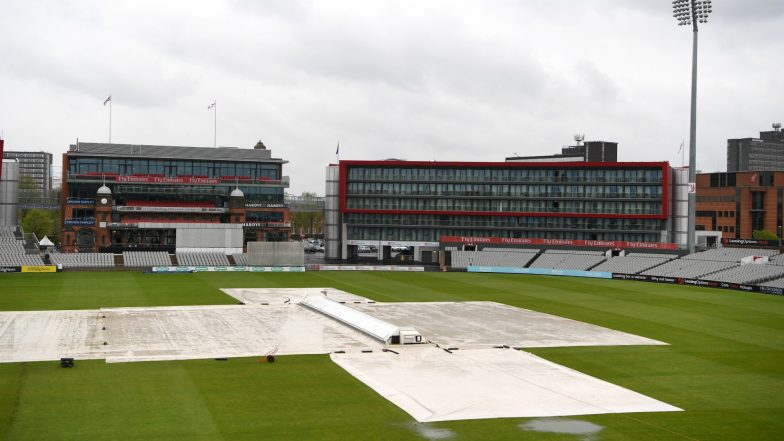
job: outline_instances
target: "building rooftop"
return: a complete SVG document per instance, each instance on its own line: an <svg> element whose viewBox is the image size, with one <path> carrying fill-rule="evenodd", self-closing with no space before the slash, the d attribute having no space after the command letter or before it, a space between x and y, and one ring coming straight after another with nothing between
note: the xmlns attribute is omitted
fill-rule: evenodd
<svg viewBox="0 0 784 441"><path fill-rule="evenodd" d="M232 147L199 147L121 144L99 143L79 143L74 145L70 145L69 156L97 156L133 158L131 157L170 159L205 160L267 162L288 163L279 158L271 158L271 150L257 149L247 149Z"/></svg>

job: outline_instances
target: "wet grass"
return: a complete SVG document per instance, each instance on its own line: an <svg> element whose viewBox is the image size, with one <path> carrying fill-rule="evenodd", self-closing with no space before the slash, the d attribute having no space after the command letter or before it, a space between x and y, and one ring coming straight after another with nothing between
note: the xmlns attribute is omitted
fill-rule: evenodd
<svg viewBox="0 0 784 441"><path fill-rule="evenodd" d="M391 440L424 439L487 440L663 440L778 440L784 431L784 298L759 294L634 282L529 276L455 273L399 273L207 274L154 275L122 271L118 273L0 274L0 310L79 309L112 306L149 306L235 303L217 289L224 287L333 287L382 301L490 300L579 320L668 342L670 346L556 348L531 350L537 355L685 409L685 412L628 414L570 417L557 422L528 419L479 420L417 425L409 416L330 362L327 356L285 356L272 365L244 359L115 364L80 360L74 369L61 369L53 362L0 364L0 439L123 439L254 440L258 439ZM590 433L557 433L557 427L573 428L591 427Z"/></svg>

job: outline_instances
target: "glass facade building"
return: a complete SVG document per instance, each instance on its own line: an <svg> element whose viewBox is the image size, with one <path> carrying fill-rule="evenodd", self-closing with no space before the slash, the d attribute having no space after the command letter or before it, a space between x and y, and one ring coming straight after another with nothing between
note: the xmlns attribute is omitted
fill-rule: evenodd
<svg viewBox="0 0 784 441"><path fill-rule="evenodd" d="M396 242L418 242L431 246L443 236L455 236L661 242L667 237L669 165L665 162L631 163L616 162L588 163L537 163L515 162L482 163L384 161L341 161L338 167L339 218L342 234L341 240L349 245L375 241Z"/></svg>
<svg viewBox="0 0 784 441"><path fill-rule="evenodd" d="M63 192L62 196L63 246L65 250L82 250L160 245L170 247L174 246L176 224L243 223L244 241L287 240L290 234L290 216L284 200L284 191L289 185L288 177L282 175L282 166L286 161L271 157L271 151L263 149L210 148L86 143L71 146L63 161ZM96 196L98 188L105 185L109 190L109 198ZM242 191L241 201L233 199L231 195L237 189ZM110 207L100 207L101 200L107 200Z"/></svg>
<svg viewBox="0 0 784 441"><path fill-rule="evenodd" d="M778 127L771 131L762 131L759 138L727 139L727 172L756 171L771 171L784 170L784 132Z"/></svg>
<svg viewBox="0 0 784 441"><path fill-rule="evenodd" d="M19 171L23 186L22 191L32 192L40 198L46 198L52 190L53 184L52 179L53 175L52 164L53 156L51 153L40 151L6 151L2 153L2 157L6 159L17 159L19 162Z"/></svg>

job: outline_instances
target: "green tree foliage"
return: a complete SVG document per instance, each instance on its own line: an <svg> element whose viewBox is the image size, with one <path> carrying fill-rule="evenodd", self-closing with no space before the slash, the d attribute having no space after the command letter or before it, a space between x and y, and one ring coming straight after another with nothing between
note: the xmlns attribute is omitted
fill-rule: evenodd
<svg viewBox="0 0 784 441"><path fill-rule="evenodd" d="M767 230L754 230L753 233L753 239L758 240L779 240L778 236L774 233Z"/></svg>
<svg viewBox="0 0 784 441"><path fill-rule="evenodd" d="M313 235L322 234L323 232L324 212L291 212L292 224L292 233L299 234L301 230L306 235Z"/></svg>
<svg viewBox="0 0 784 441"><path fill-rule="evenodd" d="M26 233L33 233L40 239L47 235L53 235L55 223L52 217L52 213L48 210L36 209L31 209L26 212L20 223Z"/></svg>
<svg viewBox="0 0 784 441"><path fill-rule="evenodd" d="M298 235L301 231L305 236L318 235L323 234L324 214L323 210L315 211L306 211L291 212L292 226L292 235ZM300 195L302 199L314 199L318 197L316 193L308 192L304 192Z"/></svg>

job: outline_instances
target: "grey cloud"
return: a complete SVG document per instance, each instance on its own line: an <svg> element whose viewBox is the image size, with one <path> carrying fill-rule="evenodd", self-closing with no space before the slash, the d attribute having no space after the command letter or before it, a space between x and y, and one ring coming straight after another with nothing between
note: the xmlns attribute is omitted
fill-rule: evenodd
<svg viewBox="0 0 784 441"><path fill-rule="evenodd" d="M547 154L570 142L573 133L585 132L589 138L619 141L624 160L678 160L676 152L682 138L688 137L689 36L676 29L668 0L623 0L485 2L432 0L417 2L332 0L328 2L231 0L188 5L158 0L138 0L132 3L69 0L65 2L5 2L0 20L0 52L5 56L0 71L0 92L7 106L0 106L0 118L18 146L34 145L55 149L72 141L71 137L103 136L105 125L100 101L110 92L129 108L115 112L115 133L119 141L203 145L212 144L212 115L204 109L211 98L219 99L218 144L250 147L260 136L276 156L291 160L285 171L292 176L294 194L307 190L323 192L323 166L334 159L335 142L340 138L342 158L375 159L391 156L427 160L499 160L510 153ZM782 64L775 51L783 30L781 2L715 0L713 21L701 42L699 160L722 158L727 137L751 136L779 118L783 95L775 87ZM49 118L43 136L40 122L18 115L34 115L41 108L60 119Z"/></svg>
<svg viewBox="0 0 784 441"><path fill-rule="evenodd" d="M585 92L590 98L598 100L605 101L616 99L620 94L620 88L612 78L605 72L599 69L596 64L587 60L582 60L575 65L575 72L579 80L578 85L579 89Z"/></svg>

